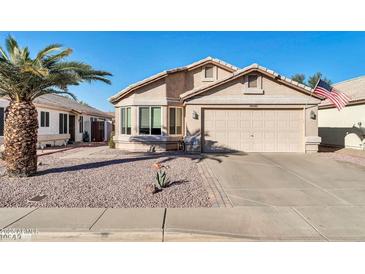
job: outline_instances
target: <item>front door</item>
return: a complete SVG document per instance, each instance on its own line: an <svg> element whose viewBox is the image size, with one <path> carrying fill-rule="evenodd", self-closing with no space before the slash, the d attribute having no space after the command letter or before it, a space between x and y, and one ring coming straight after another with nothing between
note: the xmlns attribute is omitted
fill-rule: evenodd
<svg viewBox="0 0 365 274"><path fill-rule="evenodd" d="M70 137L69 141L72 143L76 142L75 141L75 116L73 115L69 115L69 131Z"/></svg>
<svg viewBox="0 0 365 274"><path fill-rule="evenodd" d="M91 123L91 140L94 142L103 142L104 140L104 121L99 121L93 120Z"/></svg>

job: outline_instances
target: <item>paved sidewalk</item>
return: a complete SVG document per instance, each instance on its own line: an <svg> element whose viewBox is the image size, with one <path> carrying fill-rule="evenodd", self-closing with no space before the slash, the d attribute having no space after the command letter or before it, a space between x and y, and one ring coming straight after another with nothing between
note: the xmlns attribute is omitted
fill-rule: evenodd
<svg viewBox="0 0 365 274"><path fill-rule="evenodd" d="M131 209L119 208L0 208L0 241L12 241L16 240L25 241L153 241L157 242L166 241L365 241L365 206L289 207L244 206L233 208L135 208Z"/></svg>

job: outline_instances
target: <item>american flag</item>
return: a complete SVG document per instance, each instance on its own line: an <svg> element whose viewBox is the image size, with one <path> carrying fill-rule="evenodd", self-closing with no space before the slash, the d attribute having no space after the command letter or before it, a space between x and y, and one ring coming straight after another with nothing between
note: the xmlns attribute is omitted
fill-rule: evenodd
<svg viewBox="0 0 365 274"><path fill-rule="evenodd" d="M345 94L337 90L331 86L331 85L320 79L315 87L313 92L321 96L326 98L334 104L338 110L340 110L346 106L351 99Z"/></svg>

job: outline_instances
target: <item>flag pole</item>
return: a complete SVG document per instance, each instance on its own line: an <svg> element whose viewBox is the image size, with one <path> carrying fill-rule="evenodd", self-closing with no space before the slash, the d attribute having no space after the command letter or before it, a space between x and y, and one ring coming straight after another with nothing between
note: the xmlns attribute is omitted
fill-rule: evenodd
<svg viewBox="0 0 365 274"><path fill-rule="evenodd" d="M318 85L321 79L321 77L318 78L320 79L318 79L316 84L312 90L311 95L312 98L312 94L313 94L315 89Z"/></svg>

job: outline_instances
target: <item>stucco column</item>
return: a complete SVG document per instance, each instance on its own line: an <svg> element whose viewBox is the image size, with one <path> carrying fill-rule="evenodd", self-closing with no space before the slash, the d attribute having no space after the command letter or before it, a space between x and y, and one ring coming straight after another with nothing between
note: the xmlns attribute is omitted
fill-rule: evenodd
<svg viewBox="0 0 365 274"><path fill-rule="evenodd" d="M201 150L201 139L202 131L201 127L202 121L202 111L201 106L197 105L186 105L185 110L185 138L186 150L192 152L200 152Z"/></svg>
<svg viewBox="0 0 365 274"><path fill-rule="evenodd" d="M114 136L117 137L120 135L120 107L115 107L115 129Z"/></svg>
<svg viewBox="0 0 365 274"><path fill-rule="evenodd" d="M161 127L161 131L163 136L167 136L168 134L168 107L166 106L162 106L161 109L162 122Z"/></svg>
<svg viewBox="0 0 365 274"><path fill-rule="evenodd" d="M315 106L307 106L305 110L305 152L308 153L313 153L318 151L318 145L319 145L321 141L321 137L318 136L318 107L317 105Z"/></svg>
<svg viewBox="0 0 365 274"><path fill-rule="evenodd" d="M139 126L138 117L138 107L134 106L131 106L131 136L138 135L138 124Z"/></svg>

